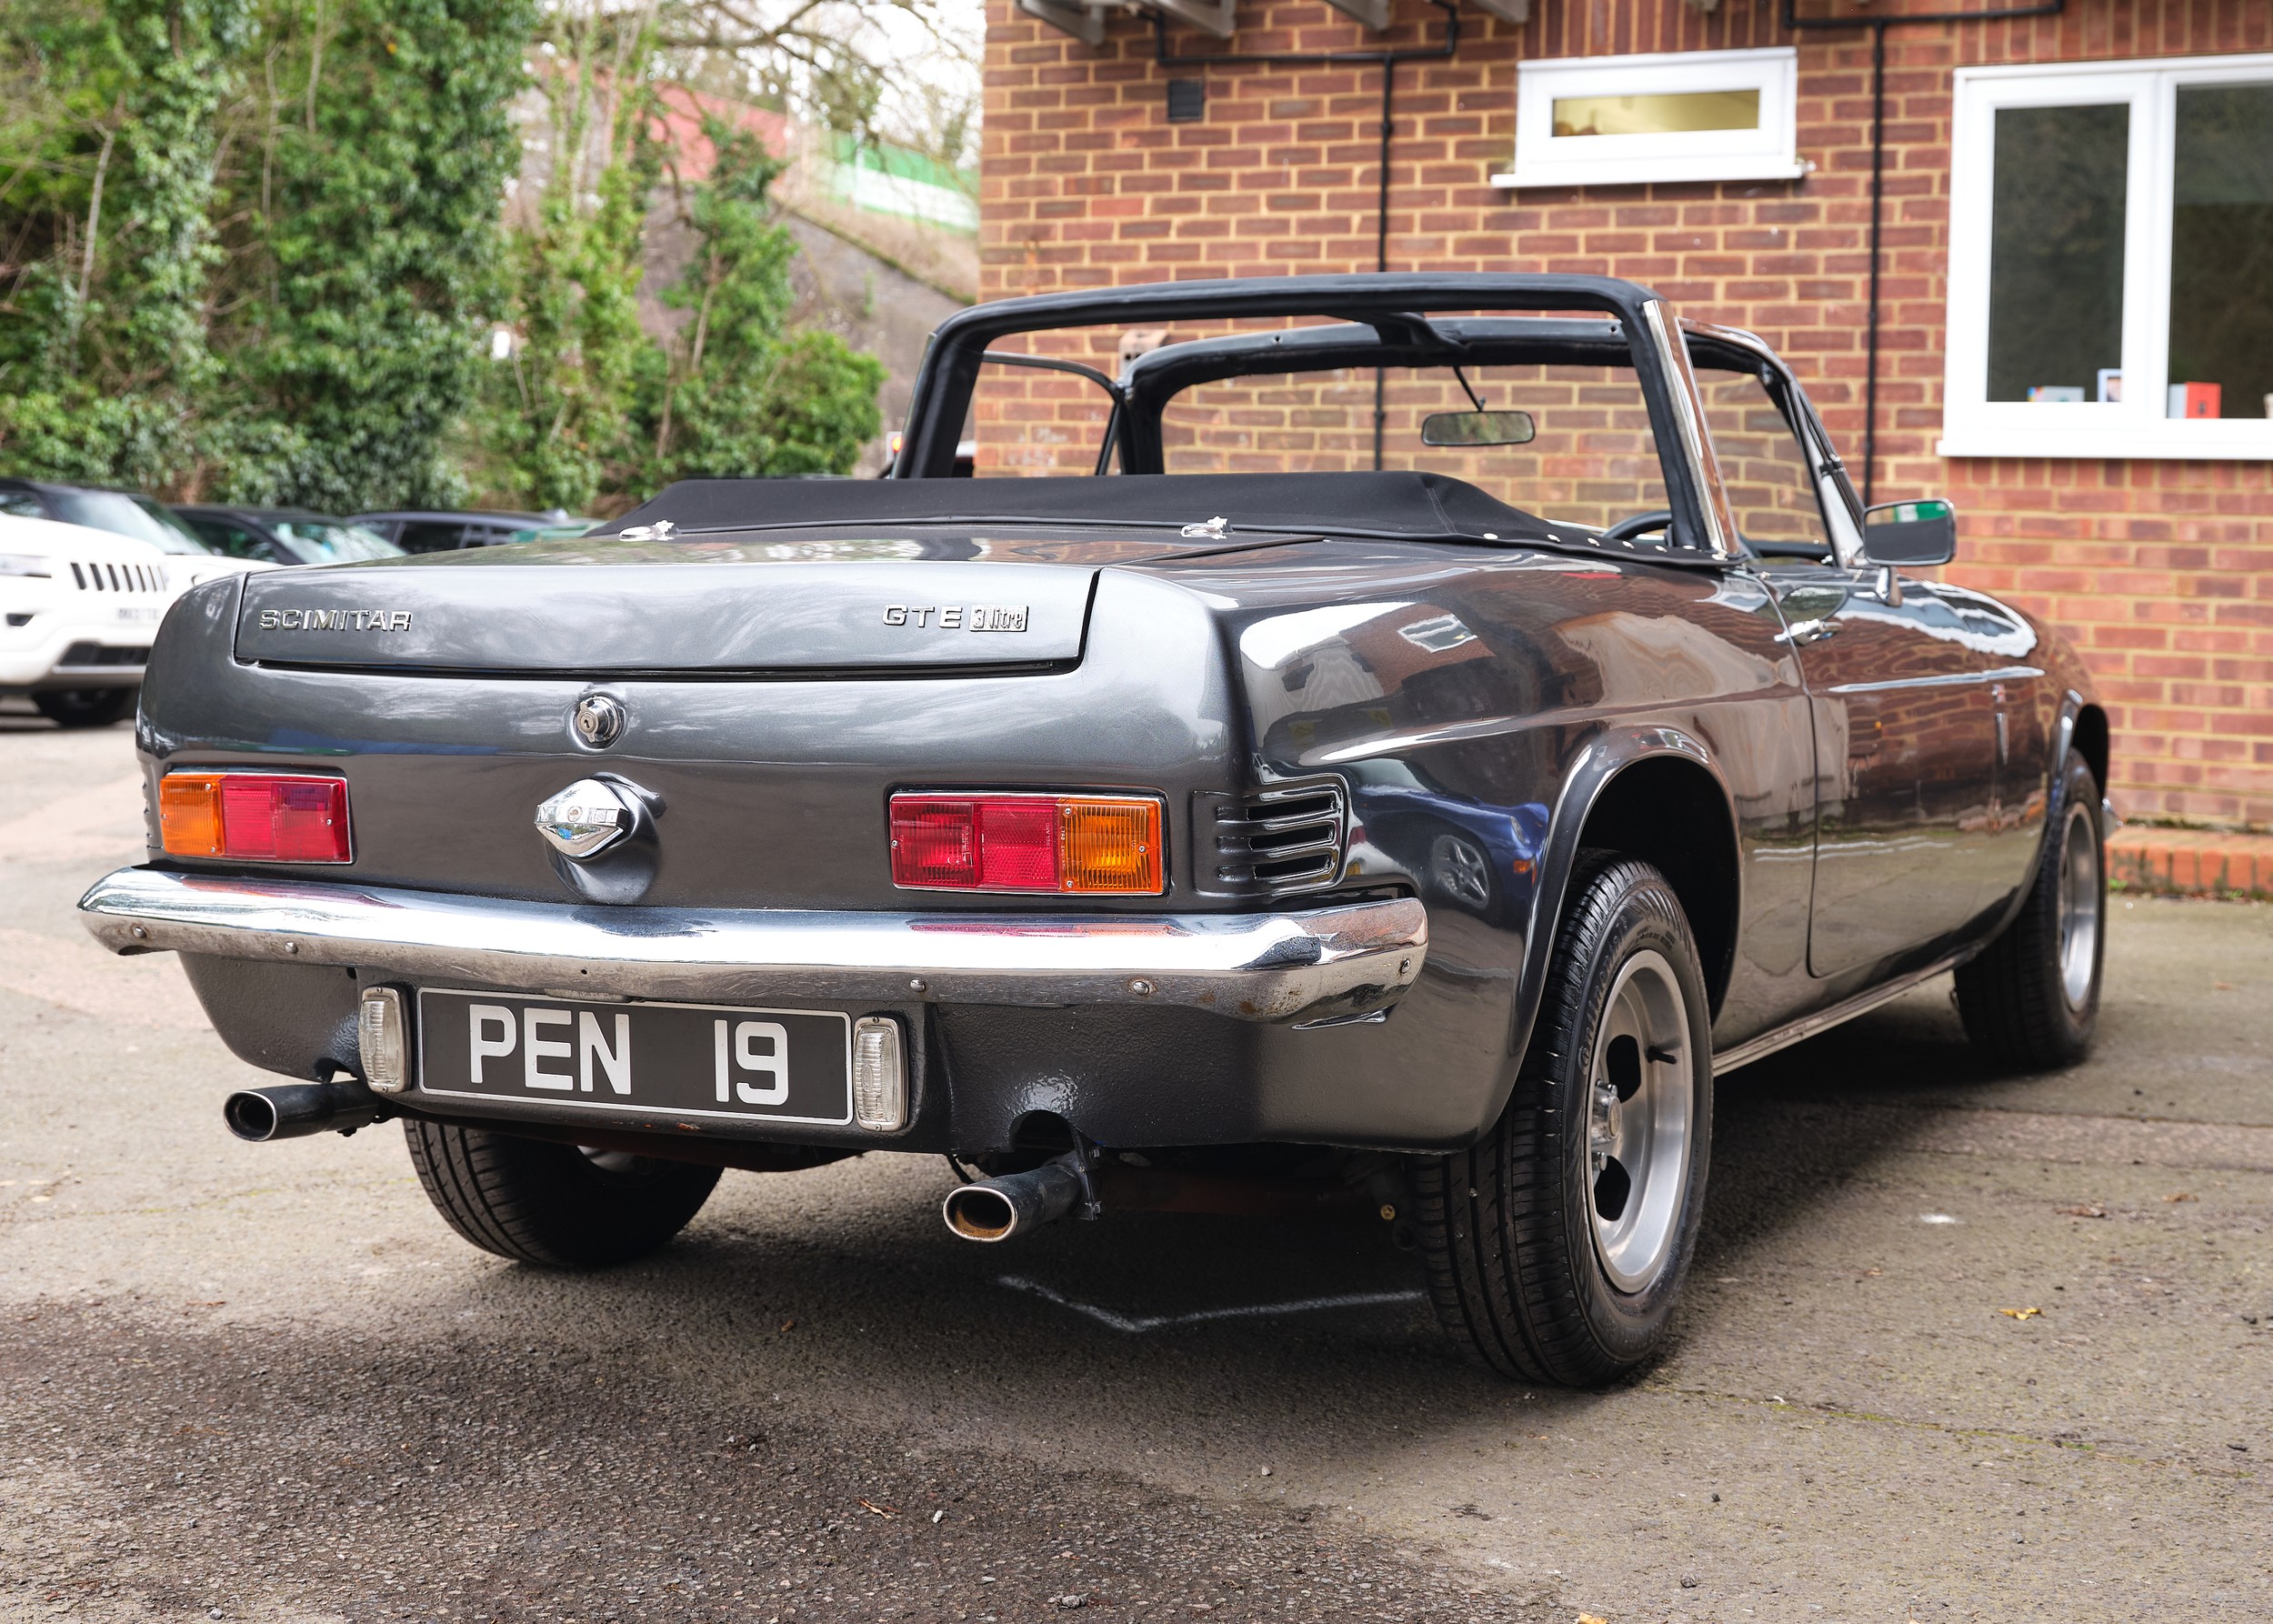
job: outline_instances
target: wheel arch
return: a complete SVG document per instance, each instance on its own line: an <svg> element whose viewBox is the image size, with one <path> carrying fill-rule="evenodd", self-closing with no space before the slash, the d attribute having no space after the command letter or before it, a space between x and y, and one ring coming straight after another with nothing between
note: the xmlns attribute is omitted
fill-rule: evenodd
<svg viewBox="0 0 2273 1624"><path fill-rule="evenodd" d="M1710 1015L1717 1016L1733 969L1741 920L1741 867L1734 802L1711 751L1692 735L1676 727L1647 727L1607 732L1587 749L1568 775L1550 827L1527 945L1510 1053L1519 1058L1527 1047L1547 982L1557 929L1580 850L1604 846L1651 863L1666 875L1688 917L1707 984Z"/></svg>
<svg viewBox="0 0 2273 1624"><path fill-rule="evenodd" d="M2111 763L2109 722L2105 710L2096 703L2085 702L2076 706L2074 701L2070 743L2091 767L2103 797L2108 794L2110 778Z"/></svg>
<svg viewBox="0 0 2273 1624"><path fill-rule="evenodd" d="M2111 762L2108 718L2103 707L2073 687L2063 695L2046 768L2048 791L2047 812L2028 874L2033 877L2043 854L2044 843L2051 839L2066 807L2060 795L2063 767L2070 749L2082 756L2093 772L2103 803L2107 796ZM2011 925L2027 903L2030 884L2024 880L1965 952L1968 959L1980 952Z"/></svg>

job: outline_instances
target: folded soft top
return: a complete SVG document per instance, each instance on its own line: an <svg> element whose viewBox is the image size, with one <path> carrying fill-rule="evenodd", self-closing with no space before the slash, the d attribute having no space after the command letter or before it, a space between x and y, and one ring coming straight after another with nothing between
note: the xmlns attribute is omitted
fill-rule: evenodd
<svg viewBox="0 0 2273 1624"><path fill-rule="evenodd" d="M1233 531L1309 532L1424 537L1451 536L1514 540L1547 539L1546 521L1507 506L1464 481L1435 473L1399 471L1253 475L1148 475L1025 478L835 480L702 479L676 483L615 523L607 534L667 521L681 532L870 523L1036 523L1185 526L1221 517Z"/></svg>

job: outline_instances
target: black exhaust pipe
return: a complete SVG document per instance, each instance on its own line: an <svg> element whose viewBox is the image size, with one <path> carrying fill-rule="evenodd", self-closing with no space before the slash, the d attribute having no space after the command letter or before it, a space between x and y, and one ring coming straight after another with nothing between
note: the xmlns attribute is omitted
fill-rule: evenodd
<svg viewBox="0 0 2273 1624"><path fill-rule="evenodd" d="M949 1230L963 1238L982 1242L999 1242L1066 1216L1084 1196L1083 1182L1070 1155L1031 1170L963 1185L946 1194L942 1212Z"/></svg>
<svg viewBox="0 0 2273 1624"><path fill-rule="evenodd" d="M231 1131L242 1140L261 1143L330 1131L351 1133L389 1113L390 1105L357 1082L338 1081L288 1085L233 1092L225 1102L224 1117Z"/></svg>

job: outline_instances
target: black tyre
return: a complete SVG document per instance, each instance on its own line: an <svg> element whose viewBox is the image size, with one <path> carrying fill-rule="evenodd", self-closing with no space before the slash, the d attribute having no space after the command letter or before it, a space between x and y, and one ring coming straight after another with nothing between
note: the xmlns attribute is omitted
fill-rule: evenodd
<svg viewBox="0 0 2273 1624"><path fill-rule="evenodd" d="M451 1227L476 1246L516 1261L564 1269L596 1268L646 1256L666 1245L697 1213L721 1177L716 1168L530 1140L487 1129L406 1118L405 1129L411 1158L426 1195Z"/></svg>
<svg viewBox="0 0 2273 1624"><path fill-rule="evenodd" d="M2026 899L2018 914L1982 953L1955 973L1958 1008L1969 1040L1985 1055L2008 1067L2040 1071L2071 1065L2086 1058L2094 1037L2100 997L2106 929L2106 868L2099 786L2088 761L2072 751L2063 766L2052 805L2052 821Z"/></svg>
<svg viewBox="0 0 2273 1624"><path fill-rule="evenodd" d="M35 691L31 697L39 712L65 729L111 726L132 713L139 690L128 687L117 687L47 690Z"/></svg>
<svg viewBox="0 0 2273 1624"><path fill-rule="evenodd" d="M1585 852L1574 875L1537 1025L1514 1091L1499 1120L1475 1148L1414 1165L1417 1225L1433 1299L1442 1321L1503 1376L1529 1382L1588 1388L1615 1380L1646 1363L1662 1345L1699 1228L1709 1151L1712 1088L1707 1000L1691 933L1675 892L1654 867L1611 854Z"/></svg>

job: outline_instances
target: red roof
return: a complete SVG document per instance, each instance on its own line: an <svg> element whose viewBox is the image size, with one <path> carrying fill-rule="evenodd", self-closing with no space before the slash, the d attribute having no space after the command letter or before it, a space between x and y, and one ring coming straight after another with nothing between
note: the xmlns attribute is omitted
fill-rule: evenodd
<svg viewBox="0 0 2273 1624"><path fill-rule="evenodd" d="M695 182L706 178L716 160L715 150L703 127L706 118L716 118L729 126L755 133L769 155L786 159L792 150L792 122L785 114L666 84L657 88L662 109L657 120L656 138L677 155L677 168L682 180Z"/></svg>

